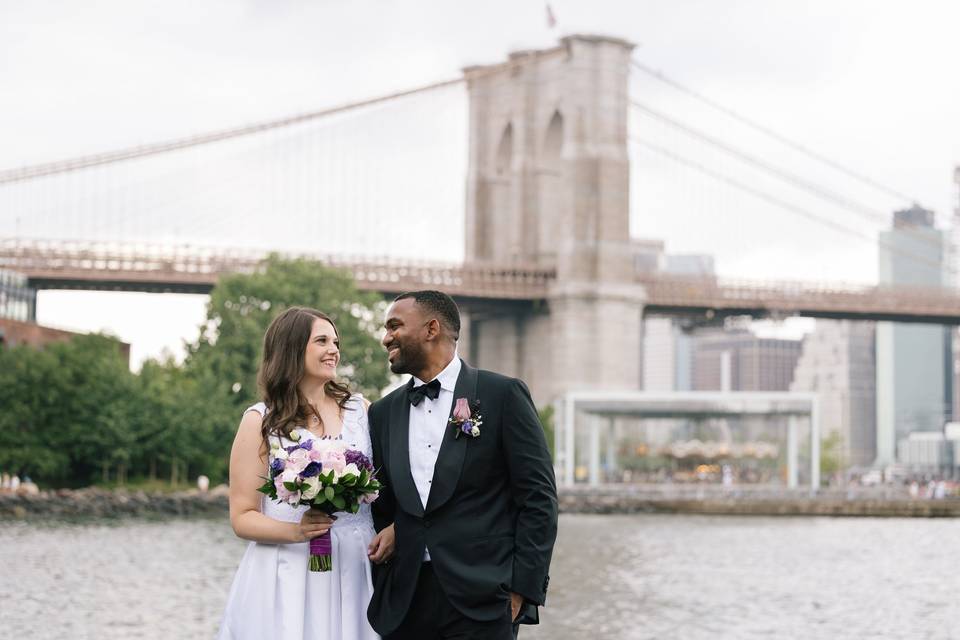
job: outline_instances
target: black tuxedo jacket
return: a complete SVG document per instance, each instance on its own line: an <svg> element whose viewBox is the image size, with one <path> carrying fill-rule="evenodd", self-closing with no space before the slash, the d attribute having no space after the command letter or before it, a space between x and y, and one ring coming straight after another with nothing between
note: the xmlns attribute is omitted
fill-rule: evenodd
<svg viewBox="0 0 960 640"><path fill-rule="evenodd" d="M409 449L409 400L404 386L371 405L369 415L375 466L384 488L372 507L376 530L395 524L396 550L390 562L375 568L373 596L368 611L369 622L383 636L395 630L405 618L413 595L426 545L429 549L434 571L448 599L463 615L478 621L494 620L503 615L512 590L534 605L544 604L548 581L548 569L557 530L558 503L553 467L540 422L528 390L524 382L463 364L455 387L453 408L458 398L467 398L483 419L478 438L462 434L455 439L455 428L448 424L443 437L426 508L422 504L410 470Z"/></svg>

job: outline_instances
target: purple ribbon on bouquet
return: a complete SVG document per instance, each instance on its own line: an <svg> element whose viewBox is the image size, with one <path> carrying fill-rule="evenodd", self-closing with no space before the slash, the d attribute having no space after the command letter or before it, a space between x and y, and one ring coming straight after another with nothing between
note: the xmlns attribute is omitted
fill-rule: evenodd
<svg viewBox="0 0 960 640"><path fill-rule="evenodd" d="M318 572L332 571L332 540L330 531L327 532L315 538L311 539L309 544L310 556L309 567L311 571Z"/></svg>

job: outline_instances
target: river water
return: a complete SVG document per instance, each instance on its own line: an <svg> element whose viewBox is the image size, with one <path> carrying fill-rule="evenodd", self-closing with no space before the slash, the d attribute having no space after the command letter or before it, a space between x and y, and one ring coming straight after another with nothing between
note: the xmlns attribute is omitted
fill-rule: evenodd
<svg viewBox="0 0 960 640"><path fill-rule="evenodd" d="M960 520L783 518L649 515L611 516L563 515L551 573L550 591L540 627L523 627L520 638L548 640L690 638L905 639L960 639ZM124 520L75 524L0 523L0 639L176 639L211 638L215 633L231 578L246 543L235 538L225 520L178 519L161 521Z"/></svg>

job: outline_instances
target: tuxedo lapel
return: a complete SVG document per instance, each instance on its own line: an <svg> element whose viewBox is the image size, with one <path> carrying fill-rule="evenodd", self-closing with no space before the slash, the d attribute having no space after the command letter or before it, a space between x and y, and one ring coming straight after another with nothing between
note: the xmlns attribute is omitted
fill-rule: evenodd
<svg viewBox="0 0 960 640"><path fill-rule="evenodd" d="M392 489L398 504L407 512L415 516L422 516L424 512L419 493L414 482L411 471L409 453L409 418L410 406L406 392L400 391L394 395L390 409L389 449L390 471L390 477L394 482Z"/></svg>
<svg viewBox="0 0 960 640"><path fill-rule="evenodd" d="M454 427L446 426L438 455L425 512L428 513L440 507L451 497L458 482L468 442L472 437L463 435L457 439ZM477 395L477 370L468 366L465 362L461 361L461 370L454 389L454 396L448 421L452 416L458 398L467 398L470 406L474 406Z"/></svg>

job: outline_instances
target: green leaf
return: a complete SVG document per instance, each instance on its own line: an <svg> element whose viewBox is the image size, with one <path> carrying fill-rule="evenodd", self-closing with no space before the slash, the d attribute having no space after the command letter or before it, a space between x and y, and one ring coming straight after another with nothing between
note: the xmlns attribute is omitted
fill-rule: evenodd
<svg viewBox="0 0 960 640"><path fill-rule="evenodd" d="M339 510L344 510L345 506L345 500L340 496L335 496L332 501L335 507Z"/></svg>
<svg viewBox="0 0 960 640"><path fill-rule="evenodd" d="M335 493L333 488L329 486L324 488L323 494L327 501L331 501L333 500Z"/></svg>

